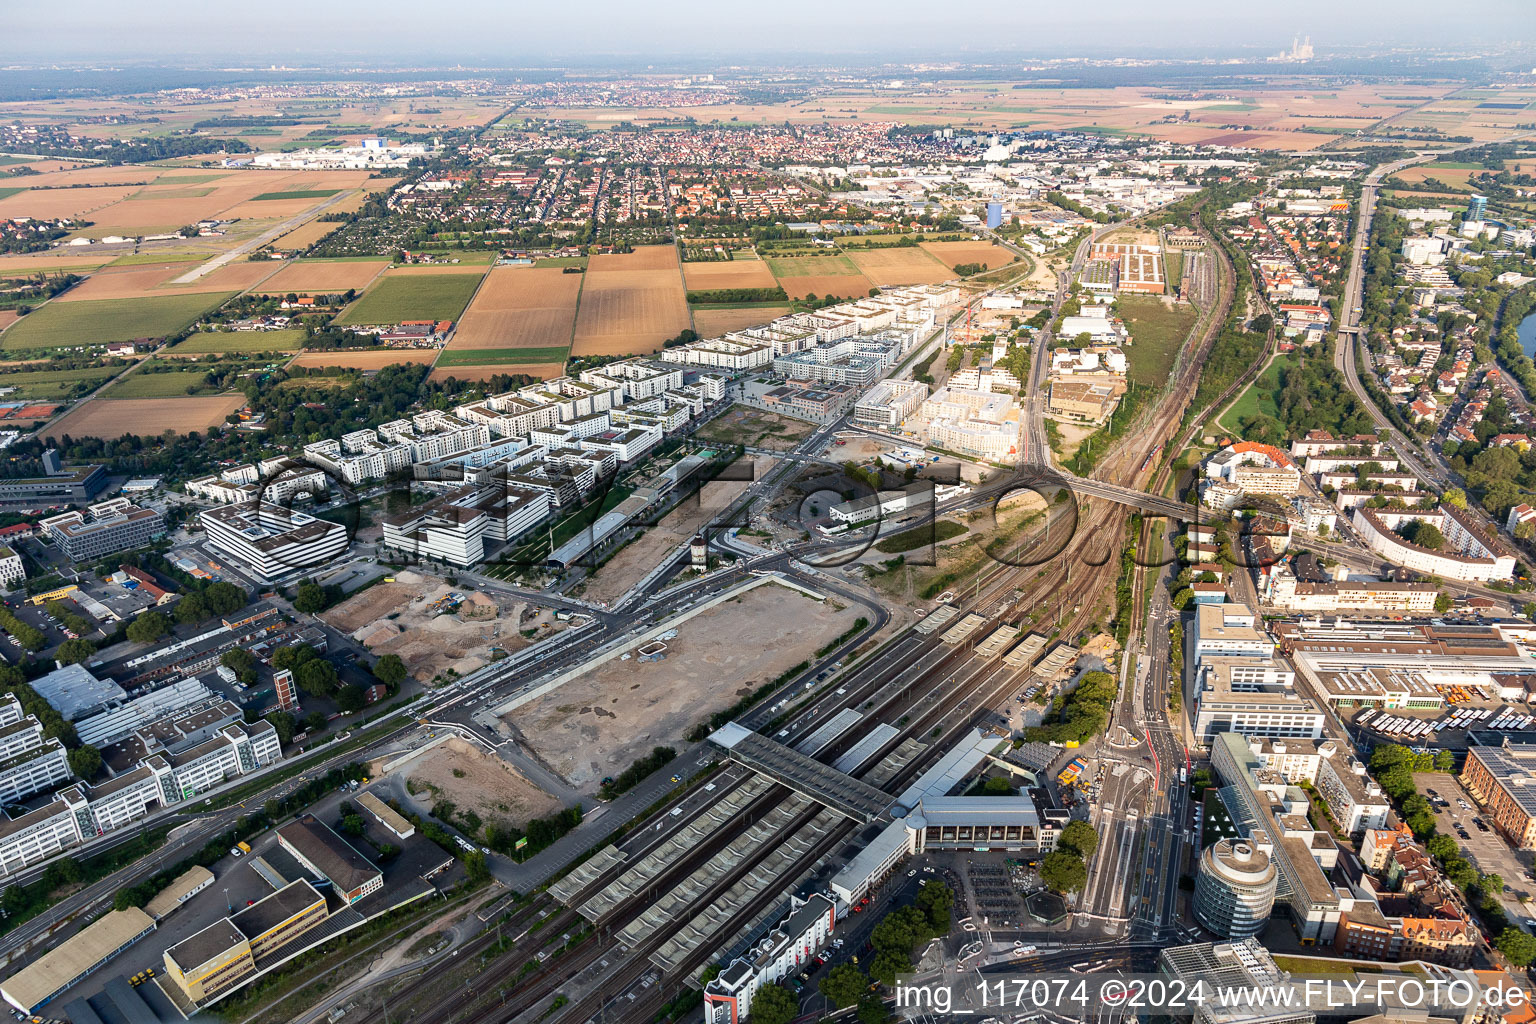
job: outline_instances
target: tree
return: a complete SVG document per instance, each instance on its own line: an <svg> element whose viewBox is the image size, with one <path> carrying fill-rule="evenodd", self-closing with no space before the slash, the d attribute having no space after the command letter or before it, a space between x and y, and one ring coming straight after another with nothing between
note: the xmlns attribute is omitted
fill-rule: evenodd
<svg viewBox="0 0 1536 1024"><path fill-rule="evenodd" d="M893 986L900 974L909 973L913 970L910 955L891 949L877 951L870 963L870 977L884 985Z"/></svg>
<svg viewBox="0 0 1536 1024"><path fill-rule="evenodd" d="M1007 795L1012 792L1012 787L1006 778L999 776L988 777L985 782L983 788L985 794L994 796Z"/></svg>
<svg viewBox="0 0 1536 1024"><path fill-rule="evenodd" d="M362 709L366 704L365 692L362 687L349 684L340 688L336 695L336 702L339 710L345 713L354 713Z"/></svg>
<svg viewBox="0 0 1536 1024"><path fill-rule="evenodd" d="M1454 839L1446 835L1436 835L1429 838L1425 844L1427 852L1437 859L1443 862L1455 857L1459 851L1458 845Z"/></svg>
<svg viewBox="0 0 1536 1024"><path fill-rule="evenodd" d="M1434 607L1437 612L1444 613L1450 610L1454 605L1454 600L1450 595L1443 591L1437 594L1434 603Z"/></svg>
<svg viewBox="0 0 1536 1024"><path fill-rule="evenodd" d="M1454 768L1454 756L1453 752L1447 749L1441 749L1434 754L1434 767L1436 771L1443 772L1451 772Z"/></svg>
<svg viewBox="0 0 1536 1024"><path fill-rule="evenodd" d="M324 730L327 724L327 719L324 713L319 711L312 711L306 715L303 722L306 732L316 732Z"/></svg>
<svg viewBox="0 0 1536 1024"><path fill-rule="evenodd" d="M65 640L56 651L54 656L57 661L64 665L77 664L85 661L94 655L96 649L92 642L82 637L77 637Z"/></svg>
<svg viewBox="0 0 1536 1024"><path fill-rule="evenodd" d="M1482 876L1477 886L1487 895L1492 896L1502 893L1505 884L1502 876L1496 873L1489 873Z"/></svg>
<svg viewBox="0 0 1536 1024"><path fill-rule="evenodd" d="M945 883L934 880L923 882L915 901L915 906L924 913L935 935L940 936L947 934L951 928L954 899L953 891Z"/></svg>
<svg viewBox="0 0 1536 1024"><path fill-rule="evenodd" d="M891 1018L891 1014L882 1000L872 995L867 995L859 1001L856 1014L861 1024L886 1024Z"/></svg>
<svg viewBox="0 0 1536 1024"><path fill-rule="evenodd" d="M1464 491L1459 488L1446 488L1442 493L1441 500L1444 502L1465 511L1468 507L1467 497Z"/></svg>
<svg viewBox="0 0 1536 1024"><path fill-rule="evenodd" d="M399 656L391 653L381 656L373 666L372 673L379 681L387 686L394 687L399 685L407 678L407 670Z"/></svg>
<svg viewBox="0 0 1536 1024"><path fill-rule="evenodd" d="M366 830L366 822L360 814L352 813L342 816L340 823L340 830L344 833L356 836L363 836Z"/></svg>
<svg viewBox="0 0 1536 1024"><path fill-rule="evenodd" d="M248 600L248 594L240 587L226 581L220 581L210 585L201 595L210 613L216 615L228 615L244 607Z"/></svg>
<svg viewBox="0 0 1536 1024"><path fill-rule="evenodd" d="M1040 871L1041 879L1051 889L1058 894L1081 890L1086 882L1086 869L1082 859L1074 854L1063 851L1056 851L1046 856L1042 863Z"/></svg>
<svg viewBox="0 0 1536 1024"><path fill-rule="evenodd" d="M170 633L171 623L165 615L157 611L146 611L133 620L127 627L126 632L127 639L135 643L142 644L153 643Z"/></svg>
<svg viewBox="0 0 1536 1024"><path fill-rule="evenodd" d="M298 730L296 719L291 713L278 711L268 716L266 720L272 725L282 745L288 745Z"/></svg>
<svg viewBox="0 0 1536 1024"><path fill-rule="evenodd" d="M799 1015L799 1004L794 995L781 985L773 984L764 987L753 997L749 1017L752 1024L788 1024Z"/></svg>
<svg viewBox="0 0 1536 1024"><path fill-rule="evenodd" d="M491 877L485 855L478 849L463 852L462 859L468 879L471 884L479 885L489 881Z"/></svg>
<svg viewBox="0 0 1536 1024"><path fill-rule="evenodd" d="M832 1002L835 1007L842 1009L856 1004L868 988L868 979L858 968L850 964L841 964L831 969L818 985L819 992Z"/></svg>
<svg viewBox="0 0 1536 1024"><path fill-rule="evenodd" d="M1092 856L1098 847L1101 838L1087 821L1075 820L1068 823L1058 838L1058 848L1075 853L1084 860Z"/></svg>
<svg viewBox="0 0 1536 1024"><path fill-rule="evenodd" d="M1529 965L1536 957L1536 937L1529 934L1512 925L1505 928L1493 943L1512 965L1522 967Z"/></svg>
<svg viewBox="0 0 1536 1024"><path fill-rule="evenodd" d="M316 658L302 665L295 674L299 686L306 692L318 697L326 697L335 693L339 682L339 678L335 668L327 660Z"/></svg>
<svg viewBox="0 0 1536 1024"><path fill-rule="evenodd" d="M181 598L177 603L174 609L174 615L178 623L185 624L200 622L209 617L209 613L204 599L200 594L192 593Z"/></svg>
<svg viewBox="0 0 1536 1024"><path fill-rule="evenodd" d="M95 747L87 744L79 747L69 753L68 758L71 770L79 778L86 781L93 780L103 767L103 760L99 750Z"/></svg>
<svg viewBox="0 0 1536 1024"><path fill-rule="evenodd" d="M299 583L293 602L293 606L297 611L308 614L314 614L323 610L326 606L326 597L323 587L311 580L306 580Z"/></svg>

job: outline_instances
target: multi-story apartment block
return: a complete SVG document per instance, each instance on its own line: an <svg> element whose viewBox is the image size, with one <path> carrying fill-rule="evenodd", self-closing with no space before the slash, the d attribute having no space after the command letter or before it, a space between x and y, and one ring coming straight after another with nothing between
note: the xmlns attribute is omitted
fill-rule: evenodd
<svg viewBox="0 0 1536 1024"><path fill-rule="evenodd" d="M423 558L434 559L465 567L484 561L486 543L513 541L546 519L554 508L551 491L495 483L462 487L425 504L382 517L384 545ZM582 467L590 474L590 467Z"/></svg>
<svg viewBox="0 0 1536 1024"><path fill-rule="evenodd" d="M271 582L293 573L326 564L347 549L348 537L344 527L280 505L253 501L203 511L199 518L213 546L248 569L261 582Z"/></svg>
<svg viewBox="0 0 1536 1024"><path fill-rule="evenodd" d="M25 581L26 576L24 566L20 555L10 546L0 544L0 589L9 589Z"/></svg>
<svg viewBox="0 0 1536 1024"><path fill-rule="evenodd" d="M364 429L345 434L339 440L330 438L304 445L304 453L312 461L338 474L346 483L354 485L384 478L392 473L409 469L412 461L410 445L397 442L383 443L375 431Z"/></svg>

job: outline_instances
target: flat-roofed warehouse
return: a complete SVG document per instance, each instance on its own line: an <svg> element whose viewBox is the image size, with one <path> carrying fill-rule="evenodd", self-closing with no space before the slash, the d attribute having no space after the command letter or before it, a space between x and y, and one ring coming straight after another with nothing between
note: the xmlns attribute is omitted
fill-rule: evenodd
<svg viewBox="0 0 1536 1024"><path fill-rule="evenodd" d="M383 827L402 840L409 838L415 834L415 828L410 822L371 792L365 791L357 796L357 803L375 817Z"/></svg>
<svg viewBox="0 0 1536 1024"><path fill-rule="evenodd" d="M333 885L339 897L348 904L354 903L383 886L382 873L347 842L312 815L307 814L277 830L279 844L304 866Z"/></svg>
<svg viewBox="0 0 1536 1024"><path fill-rule="evenodd" d="M176 910L189 899L209 886L214 880L214 875L208 868L198 865L194 865L171 882L145 906L145 911L157 922Z"/></svg>
<svg viewBox="0 0 1536 1024"><path fill-rule="evenodd" d="M108 913L0 984L0 996L22 1013L32 1014L60 993L95 971L118 954L155 930L155 923L146 912L136 907Z"/></svg>

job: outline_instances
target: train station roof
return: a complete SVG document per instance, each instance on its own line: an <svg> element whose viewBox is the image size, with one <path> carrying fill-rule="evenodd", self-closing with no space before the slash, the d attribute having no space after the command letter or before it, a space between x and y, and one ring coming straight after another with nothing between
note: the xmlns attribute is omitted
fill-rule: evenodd
<svg viewBox="0 0 1536 1024"><path fill-rule="evenodd" d="M711 735L710 740L743 764L802 794L850 818L867 823L880 816L894 802L891 796L872 786L735 723L728 723Z"/></svg>

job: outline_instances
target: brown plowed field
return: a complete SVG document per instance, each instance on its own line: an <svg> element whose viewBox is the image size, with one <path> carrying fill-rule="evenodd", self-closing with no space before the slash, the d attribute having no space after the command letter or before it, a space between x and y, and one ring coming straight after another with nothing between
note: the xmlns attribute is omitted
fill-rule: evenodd
<svg viewBox="0 0 1536 1024"><path fill-rule="evenodd" d="M371 349L360 351L337 350L331 351L307 351L298 356L291 365L298 367L342 367L369 370L379 369L385 366L404 363L431 363L438 357L438 349Z"/></svg>
<svg viewBox="0 0 1536 1024"><path fill-rule="evenodd" d="M45 190L32 188L0 200L0 220L18 217L49 218L76 218L88 213L105 209L137 190L134 186L107 186ZM35 179L27 178L27 184L39 184ZM113 232L98 232L96 237ZM96 217L86 218L95 221Z"/></svg>
<svg viewBox="0 0 1536 1024"><path fill-rule="evenodd" d="M778 283L765 261L753 259L724 262L685 263L683 267L687 290L694 291L740 288L774 288Z"/></svg>
<svg viewBox="0 0 1536 1024"><path fill-rule="evenodd" d="M712 309L708 307L698 307L693 311L695 329L700 336L706 338L718 337L730 332L763 325L791 312L791 306L762 306L761 307Z"/></svg>
<svg viewBox="0 0 1536 1024"><path fill-rule="evenodd" d="M389 260L364 262L299 261L285 266L264 285L264 291L273 294L286 294L290 292L301 294L325 293L329 294L342 293L349 289L362 290L383 270L389 266Z"/></svg>
<svg viewBox="0 0 1536 1024"><path fill-rule="evenodd" d="M58 296L54 301L63 302L103 299L119 299L140 297L150 294L160 286L191 269L195 264L178 262L104 269L92 274L86 280ZM216 287L203 288L194 286L182 290L220 290Z"/></svg>
<svg viewBox="0 0 1536 1024"><path fill-rule="evenodd" d="M792 299L800 299L813 294L819 297L833 296L849 298L862 298L867 296L872 284L869 279L861 274L849 275L819 275L784 277L778 281Z"/></svg>
<svg viewBox="0 0 1536 1024"><path fill-rule="evenodd" d="M48 429L53 436L68 434L75 437L88 436L114 440L125 433L154 437L169 429L181 434L205 430L210 426L223 424L226 416L241 407L245 401L243 394L220 396L167 398L161 399L93 399L82 402Z"/></svg>
<svg viewBox="0 0 1536 1024"><path fill-rule="evenodd" d="M690 325L686 297L674 247L653 245L622 256L596 256L589 262L577 317L573 355L614 355L650 353L659 350L662 343Z"/></svg>
<svg viewBox="0 0 1536 1024"><path fill-rule="evenodd" d="M501 348L566 347L570 344L582 279L581 274L565 274L561 270L509 266L492 269L463 316L449 347L455 350Z"/></svg>
<svg viewBox="0 0 1536 1024"><path fill-rule="evenodd" d="M955 276L950 269L919 247L867 250L853 250L846 253L862 273L876 286L889 286L939 283Z"/></svg>
<svg viewBox="0 0 1536 1024"><path fill-rule="evenodd" d="M964 241L930 242L920 243L920 247L936 257L951 269L958 264L971 263L983 263L990 269L1010 263L1014 255L1006 249L988 242Z"/></svg>

